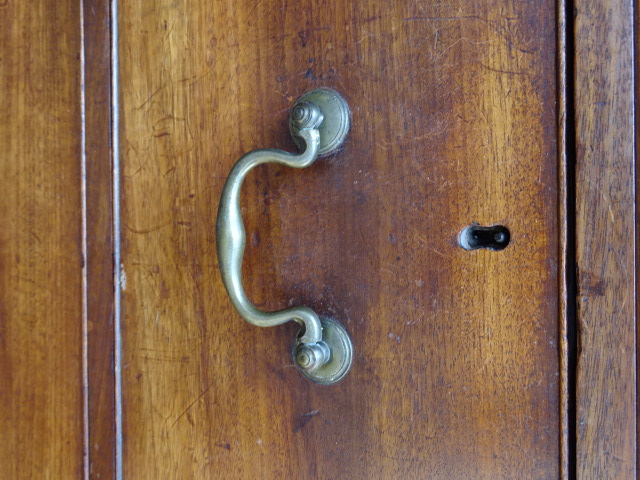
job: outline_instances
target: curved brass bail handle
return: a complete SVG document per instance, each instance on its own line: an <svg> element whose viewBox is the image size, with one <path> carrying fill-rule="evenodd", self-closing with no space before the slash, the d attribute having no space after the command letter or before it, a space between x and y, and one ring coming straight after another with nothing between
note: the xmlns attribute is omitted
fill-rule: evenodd
<svg viewBox="0 0 640 480"><path fill-rule="evenodd" d="M298 337L293 353L295 363L305 376L313 381L324 384L334 383L344 377L351 365L352 346L348 335L342 326L333 320L321 318L310 308L302 306L289 308L274 312L264 312L255 307L248 298L242 286L242 266L246 237L239 201L241 187L246 176L255 166L265 163L275 163L301 169L312 164L320 155L329 153L339 147L349 129L349 112L345 100L331 89L318 89L306 94L297 101L290 115L290 129L298 146L304 144L304 151L299 154L293 154L274 149L255 150L241 157L233 167L223 189L218 212L216 232L218 261L223 281L234 307L247 322L260 327L276 326L292 320L297 322L303 327L302 334ZM325 112L331 117L325 121Z"/></svg>
<svg viewBox="0 0 640 480"><path fill-rule="evenodd" d="M256 308L247 297L242 285L241 270L246 240L245 230L241 214L239 199L241 187L245 177L255 166L265 163L277 163L296 168L303 168L312 164L318 156L319 142L319 131L313 128L302 128L299 133L307 147L302 154L296 155L273 149L254 150L240 158L231 171L223 190L219 207L217 225L217 239L218 259L223 280L233 305L247 322L260 327L271 327L293 320L304 325L305 331L300 340L304 343L320 342L322 338L322 330L318 316L314 311L306 307L294 307L274 312L265 312Z"/></svg>

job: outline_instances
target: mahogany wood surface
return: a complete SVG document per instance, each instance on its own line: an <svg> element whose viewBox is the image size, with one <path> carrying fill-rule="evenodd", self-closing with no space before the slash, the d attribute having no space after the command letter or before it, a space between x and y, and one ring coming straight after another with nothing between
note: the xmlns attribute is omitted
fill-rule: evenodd
<svg viewBox="0 0 640 480"><path fill-rule="evenodd" d="M88 474L95 479L116 478L115 457L116 433L114 355L114 264L112 130L111 101L111 16L109 0L85 0L83 10L85 102L85 117L84 121L86 152L85 158L86 184L85 200L86 204L86 299L87 321L86 331L87 387L86 395L87 417Z"/></svg>
<svg viewBox="0 0 640 480"><path fill-rule="evenodd" d="M383 2L338 5L312 0L297 3L161 0L152 4L121 4L120 28L123 188L123 269L124 478L553 478L571 476L570 460L578 478L637 478L636 274L634 59L633 4L619 0L576 2L571 77L566 77L564 5L501 1L439 3ZM115 478L117 439L114 364L114 285L109 1L32 4L0 0L0 174L4 189L0 213L0 478ZM343 151L300 172L270 165L251 174L242 194L248 240L244 271L246 289L261 309L304 303L343 322L353 336L357 357L349 377L332 388L310 384L297 373L288 355L296 326L259 329L245 324L231 308L216 268L214 222L220 191L231 166L243 152L268 146L294 150L285 123L296 96L322 85L338 89L352 105L353 129ZM509 226L513 242L503 252L463 251L456 243L457 232L473 222ZM571 377L565 320L571 316L571 288L561 271L571 267L570 240L575 239L577 270L577 376ZM574 115L576 156L575 180L563 147L574 139L560 115ZM570 444L567 392L576 380L576 444ZM561 201L575 184L575 235L565 236L573 221ZM81 46L84 50L84 118L81 114ZM567 112L565 87L574 98Z"/></svg>
<svg viewBox="0 0 640 480"><path fill-rule="evenodd" d="M636 351L636 261L635 174L634 57L633 2L618 0L597 1L579 0L575 6L575 119L576 141L576 231L578 347L577 370L577 478L620 479L637 478Z"/></svg>
<svg viewBox="0 0 640 480"><path fill-rule="evenodd" d="M435 478L556 478L560 475L559 298L559 255L556 33L556 3L549 1L359 2L191 1L161 0L120 4L122 193L123 461L125 478ZM244 185L243 202L248 239L243 270L245 287L258 307L270 310L301 303L340 320L352 335L356 353L352 370L343 382L328 388L309 383L293 368L289 350L296 331L294 324L263 330L242 321L230 305L219 276L215 254L215 212L225 177L241 154L258 147L294 148L287 129L287 114L297 96L315 87L334 87L351 105L353 127L343 151L300 172L268 164L255 170ZM465 251L457 245L457 234L471 223L507 225L512 241L504 251Z"/></svg>
<svg viewBox="0 0 640 480"><path fill-rule="evenodd" d="M55 1L29 2L0 0L0 178L2 182L0 205L0 407L0 477L14 479L49 478L80 478L83 473L83 322L81 170L80 48L81 44L80 3L76 1Z"/></svg>

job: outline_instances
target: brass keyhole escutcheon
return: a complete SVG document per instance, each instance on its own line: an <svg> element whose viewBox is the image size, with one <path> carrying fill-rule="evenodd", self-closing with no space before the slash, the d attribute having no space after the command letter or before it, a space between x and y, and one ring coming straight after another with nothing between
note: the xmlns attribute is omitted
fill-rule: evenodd
<svg viewBox="0 0 640 480"><path fill-rule="evenodd" d="M466 250L487 249L497 251L505 249L508 245L511 239L511 234L508 228L502 225L496 225L485 227L478 225L471 225L463 230L460 234L459 239L459 245Z"/></svg>

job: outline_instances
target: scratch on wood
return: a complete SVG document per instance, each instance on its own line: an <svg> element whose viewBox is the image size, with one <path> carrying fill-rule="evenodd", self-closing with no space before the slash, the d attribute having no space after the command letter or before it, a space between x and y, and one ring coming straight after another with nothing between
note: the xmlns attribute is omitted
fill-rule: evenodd
<svg viewBox="0 0 640 480"><path fill-rule="evenodd" d="M247 18L253 18L253 14L256 9L262 4L263 0L258 0L252 8L248 13Z"/></svg>
<svg viewBox="0 0 640 480"><path fill-rule="evenodd" d="M166 84L160 87L148 96L147 100L140 105L140 106L135 108L134 110L140 110L151 101L153 97L163 89L166 87Z"/></svg>
<svg viewBox="0 0 640 480"><path fill-rule="evenodd" d="M315 415L316 417L319 413L319 410L314 410L299 416L298 421L297 421L292 431L294 433L296 433L306 426Z"/></svg>
<svg viewBox="0 0 640 480"><path fill-rule="evenodd" d="M449 21L472 20L481 21L490 24L496 24L497 22L479 16L473 15L468 15L466 16L446 16L442 17L428 16L416 16L408 17L404 19L405 22L410 21Z"/></svg>
<svg viewBox="0 0 640 480"><path fill-rule="evenodd" d="M514 75L531 76L529 77L535 76L532 74L527 72L523 72L511 71L493 68L481 63L480 65L484 68L488 70L493 72L506 74L510 75Z"/></svg>
<svg viewBox="0 0 640 480"><path fill-rule="evenodd" d="M133 233L138 234L147 234L161 229L173 223L173 220L170 220L156 226L144 229L135 229L126 224L125 223L125 228Z"/></svg>
<svg viewBox="0 0 640 480"><path fill-rule="evenodd" d="M168 429L171 430L183 416L187 414L192 407L201 399L203 398L205 394L209 391L216 382L214 381L208 385L206 389L193 400L175 420Z"/></svg>

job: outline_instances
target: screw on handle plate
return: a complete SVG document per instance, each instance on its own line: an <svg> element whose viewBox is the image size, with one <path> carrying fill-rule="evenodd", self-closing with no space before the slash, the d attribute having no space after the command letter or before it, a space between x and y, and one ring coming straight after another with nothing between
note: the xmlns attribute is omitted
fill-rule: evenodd
<svg viewBox="0 0 640 480"><path fill-rule="evenodd" d="M347 374L351 366L353 357L353 347L349 336L343 326L336 321L322 316L321 320L323 335L322 341L312 345L300 343L295 346L293 350L294 361L305 377L319 384L328 385L338 382Z"/></svg>

